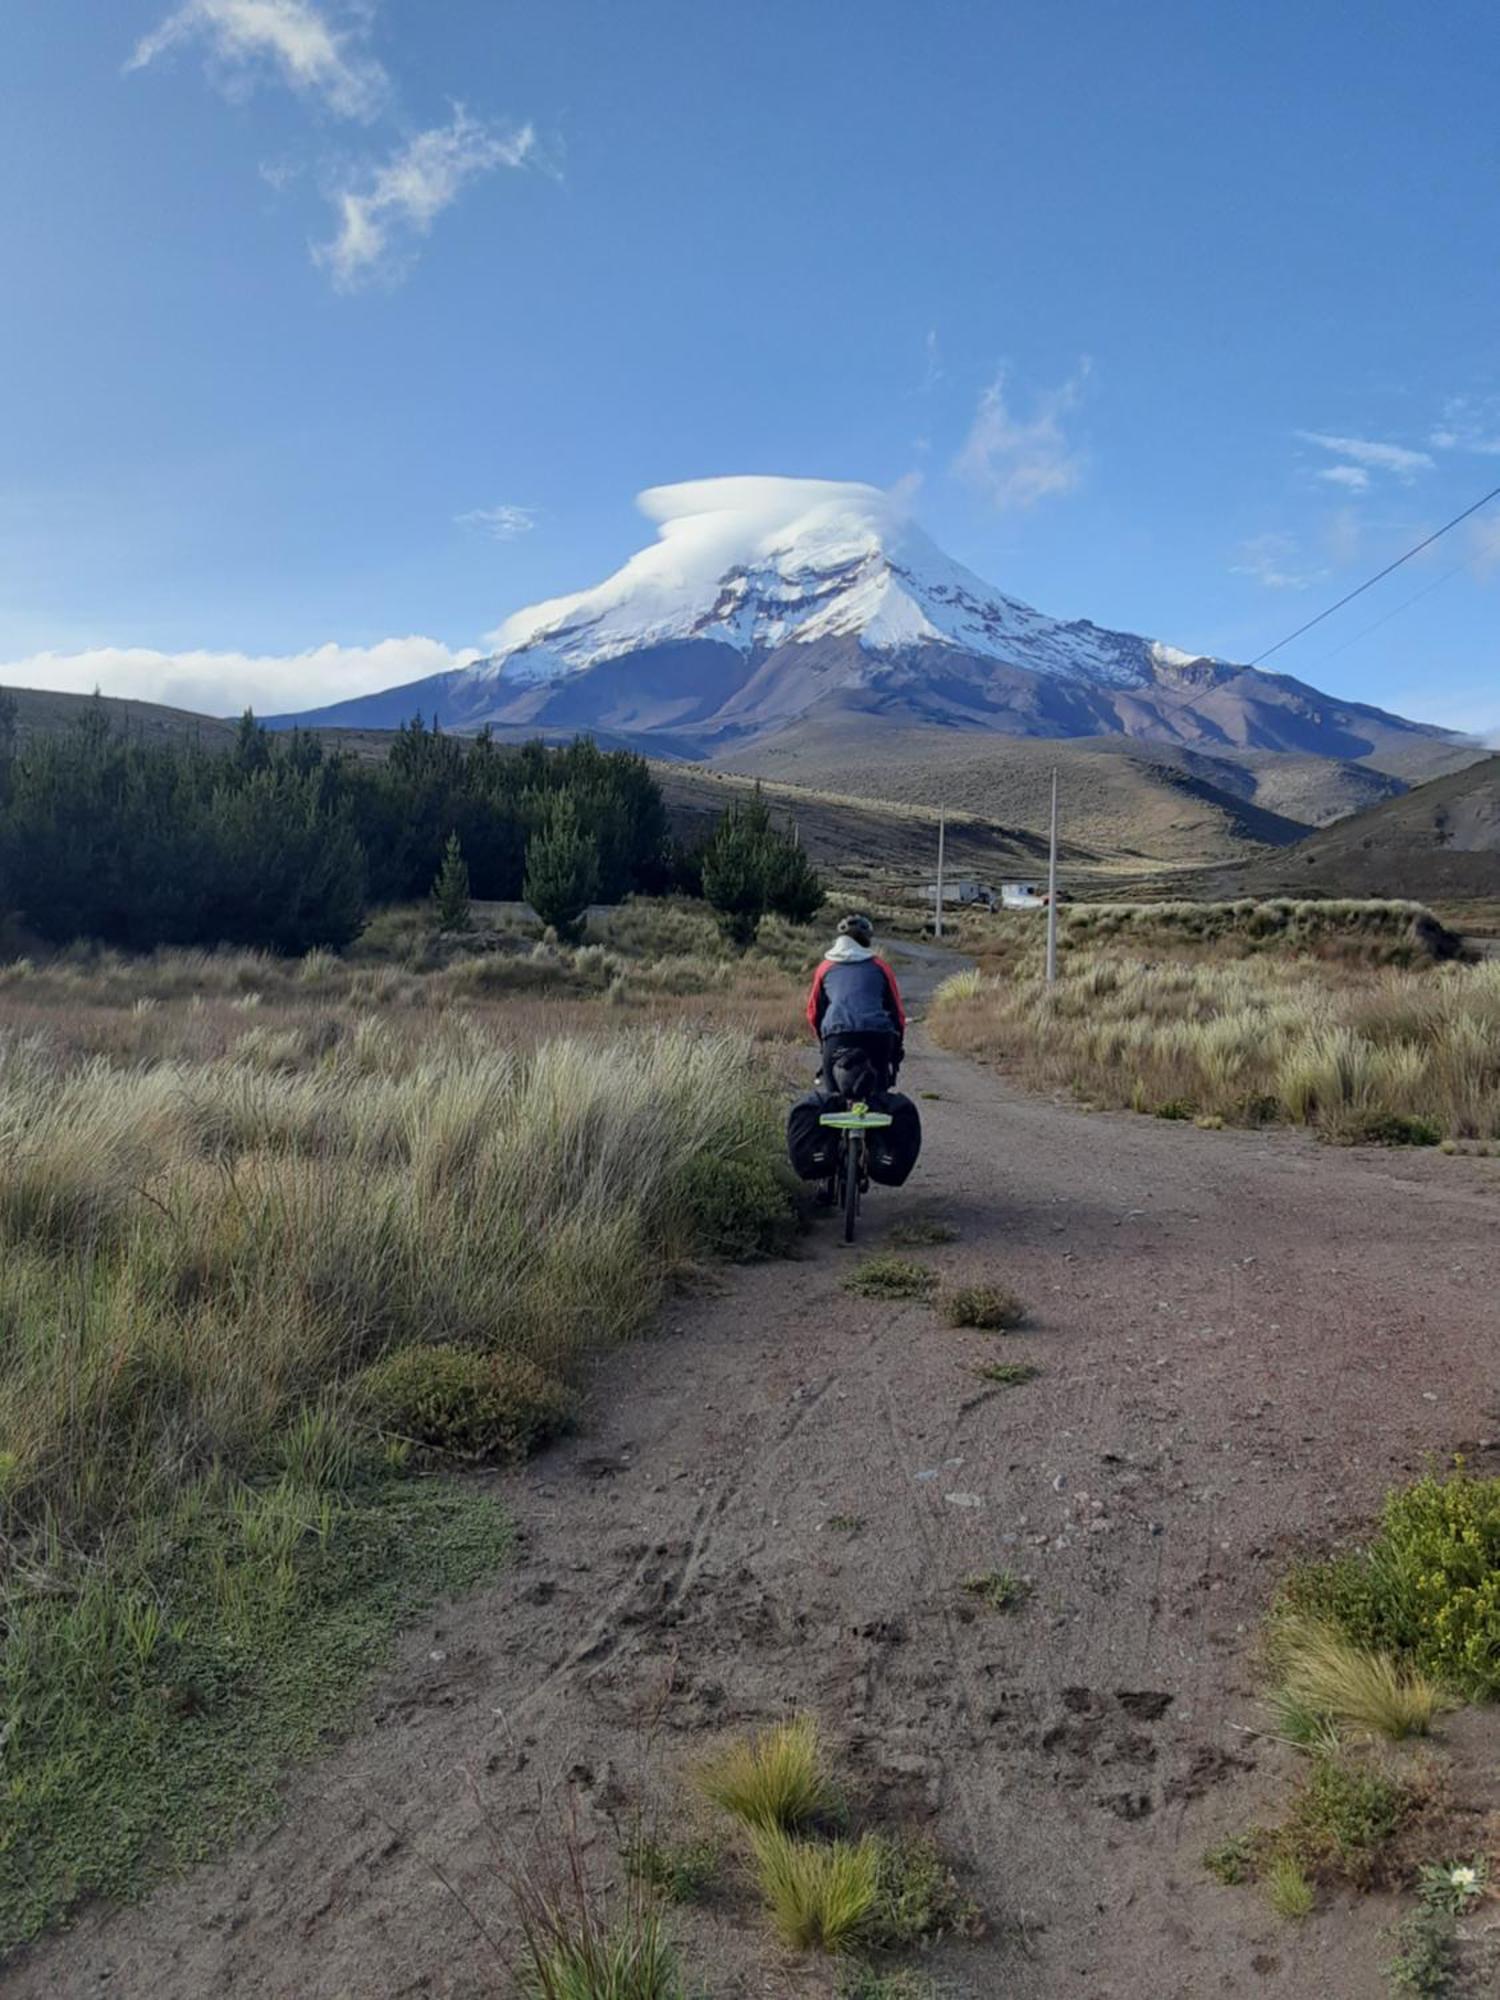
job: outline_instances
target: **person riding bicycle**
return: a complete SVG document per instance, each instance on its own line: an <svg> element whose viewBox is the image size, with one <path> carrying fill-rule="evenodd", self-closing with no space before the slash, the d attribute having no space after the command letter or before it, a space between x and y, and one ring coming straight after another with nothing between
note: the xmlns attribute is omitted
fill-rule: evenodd
<svg viewBox="0 0 1500 2000"><path fill-rule="evenodd" d="M857 1097L892 1088L903 1056L906 1016L895 974L873 949L873 924L867 914L849 913L838 924L837 933L814 976L806 1007L807 1021L822 1045L822 1088L830 1094Z"/></svg>

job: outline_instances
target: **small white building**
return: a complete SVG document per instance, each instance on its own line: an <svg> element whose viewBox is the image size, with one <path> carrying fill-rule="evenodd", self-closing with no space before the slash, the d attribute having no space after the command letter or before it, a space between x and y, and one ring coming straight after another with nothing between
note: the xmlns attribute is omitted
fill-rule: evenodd
<svg viewBox="0 0 1500 2000"><path fill-rule="evenodd" d="M1047 899L1045 887L1039 882L1002 882L1000 898L1001 907L1008 909L1037 909L1046 907Z"/></svg>

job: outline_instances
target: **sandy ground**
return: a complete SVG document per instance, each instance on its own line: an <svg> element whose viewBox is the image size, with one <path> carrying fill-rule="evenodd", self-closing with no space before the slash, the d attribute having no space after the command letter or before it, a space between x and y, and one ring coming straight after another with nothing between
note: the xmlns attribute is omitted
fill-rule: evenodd
<svg viewBox="0 0 1500 2000"><path fill-rule="evenodd" d="M1003 1338L946 1329L928 1307L855 1299L839 1287L852 1259L823 1224L801 1259L733 1272L718 1295L677 1301L661 1333L601 1366L586 1433L503 1484L521 1533L521 1559L500 1581L409 1634L364 1735L289 1780L286 1821L262 1841L126 1912L95 1912L9 1973L13 2000L106 1992L116 2000L389 2000L414 1994L464 2000L511 1990L501 1959L470 1918L502 1934L509 1918L490 1833L523 1852L573 1799L596 1866L608 1867L635 1812L682 1817L682 1772L718 1731L809 1708L821 1719L856 1786L942 1839L991 1922L987 1937L934 1955L949 1992L988 2000L1192 2000L1219 1994L1360 2000L1383 1994L1389 1908L1343 1901L1297 1930L1202 1872L1203 1848L1275 1803L1289 1753L1254 1737L1252 1629L1291 1550L1365 1525L1386 1486L1459 1446L1500 1471L1500 1275L1500 1172L1489 1162L1322 1148L1286 1134L1213 1133L1045 1102L919 1040L902 1084L924 1094L925 1158L907 1189L871 1200L868 1245L897 1217L941 1213L962 1237L923 1255L951 1279L1000 1274L1033 1305L1031 1325ZM829 1969L783 1956L734 1891L679 1921L693 1969L713 1996L828 1994ZM1009 1615L978 1612L961 1579L995 1567L1034 1578L1031 1601ZM1039 1363L1036 1382L997 1390L974 1371L995 1356Z"/></svg>

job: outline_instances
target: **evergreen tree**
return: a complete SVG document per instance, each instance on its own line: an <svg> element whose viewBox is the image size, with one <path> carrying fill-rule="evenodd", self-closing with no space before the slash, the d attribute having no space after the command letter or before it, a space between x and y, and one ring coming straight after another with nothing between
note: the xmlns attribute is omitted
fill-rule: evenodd
<svg viewBox="0 0 1500 2000"><path fill-rule="evenodd" d="M450 835L444 851L443 864L433 885L433 897L439 929L446 932L466 932L471 929L470 890L469 870L464 859L458 834L455 830Z"/></svg>
<svg viewBox="0 0 1500 2000"><path fill-rule="evenodd" d="M792 836L771 832L766 850L766 887L768 908L793 923L809 923L823 905L826 891L821 880L793 831Z"/></svg>
<svg viewBox="0 0 1500 2000"><path fill-rule="evenodd" d="M583 827L575 797L565 790L544 801L526 850L524 895L543 923L554 927L560 936L569 939L577 937L584 913L597 894L599 878L598 839Z"/></svg>
<svg viewBox="0 0 1500 2000"><path fill-rule="evenodd" d="M721 817L702 853L701 874L704 897L713 908L720 931L738 949L745 950L753 943L766 910L765 851L770 817L758 792L749 803L730 806Z"/></svg>
<svg viewBox="0 0 1500 2000"><path fill-rule="evenodd" d="M239 771L247 777L268 768L272 760L269 736L264 727L258 723L251 709L247 708L240 717L236 727L233 757Z"/></svg>
<svg viewBox="0 0 1500 2000"><path fill-rule="evenodd" d="M773 910L793 921L809 921L824 901L824 886L795 838L776 829L758 787L750 801L730 807L722 816L701 855L702 892L715 911L721 932L742 951L753 943L764 915Z"/></svg>

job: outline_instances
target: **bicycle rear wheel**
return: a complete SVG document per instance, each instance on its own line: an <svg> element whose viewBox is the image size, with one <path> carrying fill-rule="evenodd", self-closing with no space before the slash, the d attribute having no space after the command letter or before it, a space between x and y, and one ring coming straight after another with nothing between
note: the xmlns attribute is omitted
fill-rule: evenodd
<svg viewBox="0 0 1500 2000"><path fill-rule="evenodd" d="M842 1162L843 1180L842 1196L843 1208L843 1237L846 1244L854 1241L860 1198L860 1175L862 1135L857 1132L848 1132L845 1136Z"/></svg>

